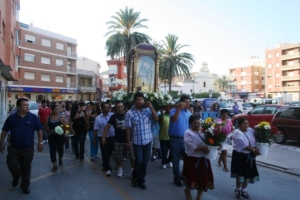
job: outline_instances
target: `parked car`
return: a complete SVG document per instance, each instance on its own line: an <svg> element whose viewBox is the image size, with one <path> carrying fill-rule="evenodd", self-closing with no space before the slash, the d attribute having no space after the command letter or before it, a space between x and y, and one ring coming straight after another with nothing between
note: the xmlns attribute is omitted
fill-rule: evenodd
<svg viewBox="0 0 300 200"><path fill-rule="evenodd" d="M271 125L278 128L278 134L275 135L274 140L276 143L283 144L289 139L290 140L296 140L300 142L300 106L286 106L280 109L279 109L275 116L273 118Z"/></svg>
<svg viewBox="0 0 300 200"><path fill-rule="evenodd" d="M300 106L300 101L292 101L294 102L290 102L289 105L292 106Z"/></svg>
<svg viewBox="0 0 300 200"><path fill-rule="evenodd" d="M38 110L39 108L37 103L33 101L30 101L28 102L29 106L29 111L37 116L38 116ZM16 109L12 111L11 114L13 114L17 112L17 109Z"/></svg>
<svg viewBox="0 0 300 200"><path fill-rule="evenodd" d="M235 127L237 127L238 119L241 118L246 118L249 122L249 126L253 128L256 125L263 121L265 121L271 123L272 120L277 111L282 107L283 107L283 105L273 104L267 104L265 105L261 105L254 108L249 112L245 114L239 114L232 117L232 123L233 123Z"/></svg>
<svg viewBox="0 0 300 200"><path fill-rule="evenodd" d="M234 115L233 109L231 104L225 103L218 103L219 105L220 111L224 109L227 109L229 113L229 117L233 117Z"/></svg>
<svg viewBox="0 0 300 200"><path fill-rule="evenodd" d="M252 104L247 103L243 103L239 102L237 103L239 107L239 113L247 113L249 112L254 108L250 105Z"/></svg>

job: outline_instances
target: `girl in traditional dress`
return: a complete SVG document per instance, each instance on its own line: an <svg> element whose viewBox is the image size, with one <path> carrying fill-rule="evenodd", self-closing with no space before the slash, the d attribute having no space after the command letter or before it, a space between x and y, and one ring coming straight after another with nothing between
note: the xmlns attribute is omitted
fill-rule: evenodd
<svg viewBox="0 0 300 200"><path fill-rule="evenodd" d="M200 200L203 192L214 188L214 179L210 162L210 160L205 158L205 155L210 151L204 142L205 137L203 133L200 132L200 119L192 115L189 119L190 129L186 130L184 136L185 152L186 154L184 160L182 178L186 186L184 190L185 194L187 200L191 200L192 198L190 189L195 189L198 191L196 200Z"/></svg>

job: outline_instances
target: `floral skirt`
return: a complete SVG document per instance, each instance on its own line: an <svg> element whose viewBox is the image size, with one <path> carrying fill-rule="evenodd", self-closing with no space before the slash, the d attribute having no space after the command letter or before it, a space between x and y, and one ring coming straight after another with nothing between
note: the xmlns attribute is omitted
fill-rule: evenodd
<svg viewBox="0 0 300 200"><path fill-rule="evenodd" d="M256 164L256 160L250 156L250 154L241 153L234 150L233 150L232 154L231 167L231 177L234 178L239 177L239 182L243 182L252 183L259 181L259 176Z"/></svg>
<svg viewBox="0 0 300 200"><path fill-rule="evenodd" d="M199 190L206 191L209 189L214 189L214 179L210 162L210 160L205 158L206 157L194 157L185 155L184 160L182 176L182 179L186 186L190 188L191 189L195 189Z"/></svg>

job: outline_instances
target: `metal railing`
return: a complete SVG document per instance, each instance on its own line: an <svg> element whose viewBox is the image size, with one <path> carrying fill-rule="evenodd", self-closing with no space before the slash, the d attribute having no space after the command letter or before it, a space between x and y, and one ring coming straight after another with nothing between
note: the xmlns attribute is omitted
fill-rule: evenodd
<svg viewBox="0 0 300 200"><path fill-rule="evenodd" d="M77 72L77 68L73 67L67 66L67 73L69 73L76 74Z"/></svg>
<svg viewBox="0 0 300 200"><path fill-rule="evenodd" d="M300 75L298 74L299 75L289 76L283 76L281 77L282 81L295 80L300 80Z"/></svg>
<svg viewBox="0 0 300 200"><path fill-rule="evenodd" d="M77 58L77 53L75 52L67 52L67 57L72 58L78 59Z"/></svg>
<svg viewBox="0 0 300 200"><path fill-rule="evenodd" d="M67 83L67 88L77 88L76 83Z"/></svg>
<svg viewBox="0 0 300 200"><path fill-rule="evenodd" d="M282 55L282 59L288 59L296 57L299 57L300 55L299 51L298 53L290 54L286 54Z"/></svg>

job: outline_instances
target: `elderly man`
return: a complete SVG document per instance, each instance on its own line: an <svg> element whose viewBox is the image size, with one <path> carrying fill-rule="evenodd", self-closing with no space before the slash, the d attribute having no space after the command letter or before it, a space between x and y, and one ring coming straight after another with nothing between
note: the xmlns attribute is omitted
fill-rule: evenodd
<svg viewBox="0 0 300 200"><path fill-rule="evenodd" d="M30 194L29 184L30 186L31 164L34 154L34 134L36 130L38 133L38 138L39 142L37 148L40 153L43 149L43 137L42 126L37 116L29 112L29 108L28 99L23 98L19 98L16 103L17 105L18 111L7 118L2 129L0 147L1 154L5 149L4 140L8 132L10 131L10 144L7 149L8 152L7 157L7 163L9 170L13 177L12 187L16 187L19 182L19 178L21 175L21 187L24 194Z"/></svg>

